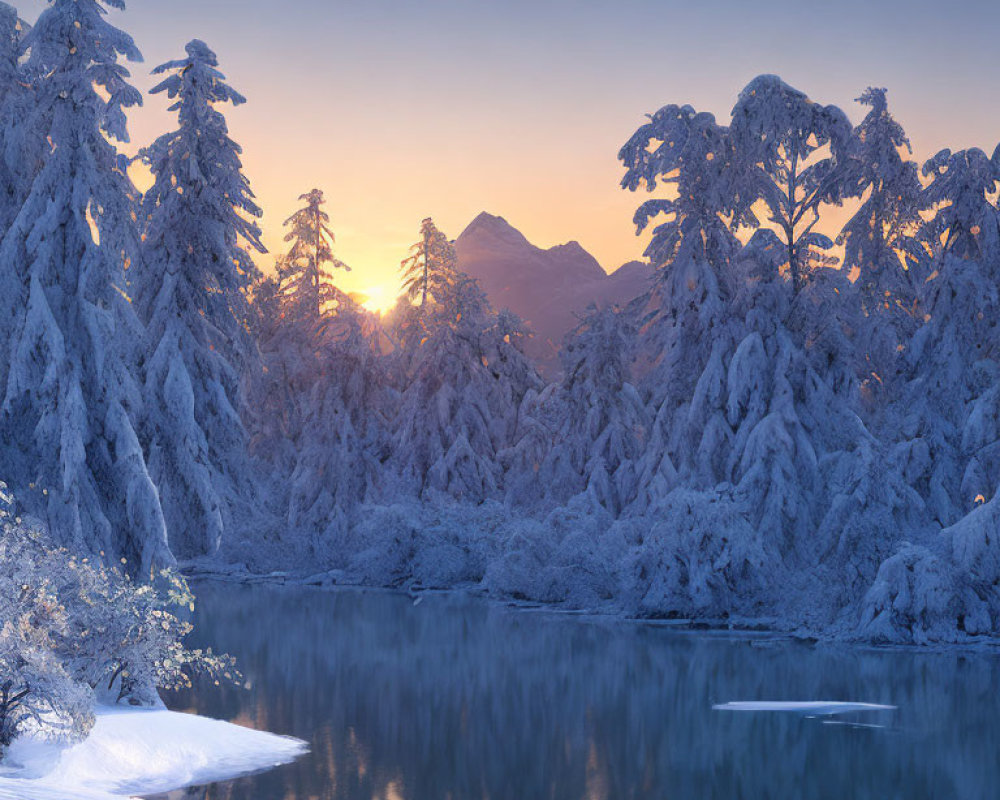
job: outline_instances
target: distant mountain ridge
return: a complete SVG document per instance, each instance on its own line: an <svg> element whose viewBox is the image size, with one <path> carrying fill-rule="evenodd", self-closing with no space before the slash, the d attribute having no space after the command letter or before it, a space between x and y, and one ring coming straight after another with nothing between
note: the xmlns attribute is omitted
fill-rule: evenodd
<svg viewBox="0 0 1000 800"><path fill-rule="evenodd" d="M652 271L648 264L637 261L629 262L610 274L575 240L546 249L537 247L502 217L482 212L466 227L455 243L459 268L479 280L495 309L508 308L523 318L535 334L526 350L547 377L555 377L559 371L558 352L565 334L574 328L580 316L590 304L622 304L641 294L648 286Z"/></svg>

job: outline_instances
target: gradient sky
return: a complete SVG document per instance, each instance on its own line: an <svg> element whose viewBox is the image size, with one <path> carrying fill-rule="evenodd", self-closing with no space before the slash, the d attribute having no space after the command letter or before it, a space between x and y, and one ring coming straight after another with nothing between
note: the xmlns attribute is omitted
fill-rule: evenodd
<svg viewBox="0 0 1000 800"><path fill-rule="evenodd" d="M265 241L274 253L283 248L281 226L300 194L316 186L326 191L340 256L355 269L344 284L358 290L395 287L398 264L428 214L453 238L482 209L503 216L541 247L578 239L609 271L643 252L630 220L640 198L621 191L617 151L647 114L670 102L689 103L726 121L740 89L758 73L773 72L822 103L837 103L857 122L861 110L853 99L868 85L888 86L891 107L910 135L917 157L925 158L943 147L981 147L990 153L1000 137L1000 98L995 37L1000 27L1000 4L984 0L791 2L783 0L553 0L129 0L127 12L112 11L110 19L133 35L147 62L132 69L139 88L152 86L151 67L182 55L186 41L201 37L215 50L232 85L248 97L249 104L227 114L234 138L245 147L245 168L264 210ZM146 144L172 124L160 95L130 117L135 144ZM30 21L45 7L41 0L11 0ZM258 263L268 269L274 259L263 255Z"/></svg>

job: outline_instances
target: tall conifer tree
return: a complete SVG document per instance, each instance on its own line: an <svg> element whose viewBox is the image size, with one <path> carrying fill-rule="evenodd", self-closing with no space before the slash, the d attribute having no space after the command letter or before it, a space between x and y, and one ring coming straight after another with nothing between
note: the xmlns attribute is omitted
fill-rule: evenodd
<svg viewBox="0 0 1000 800"><path fill-rule="evenodd" d="M143 201L145 232L142 269L134 283L137 307L147 325L145 375L147 422L145 429L151 474L158 487L174 554L188 556L214 552L220 544L238 486L248 481L245 459L246 436L239 415L238 384L251 356L246 291L257 270L247 249L265 252L254 218L261 215L241 166L241 147L230 138L219 104L242 105L246 100L226 84L215 54L197 39L186 46L187 58L160 65L153 73L169 75L152 92L166 94L179 118L179 128L157 139L143 154L156 179Z"/></svg>
<svg viewBox="0 0 1000 800"><path fill-rule="evenodd" d="M152 563L169 560L164 520L133 423L140 411L141 395L134 374L134 345L141 340L141 329L126 294L126 274L137 259L136 192L125 171L127 162L111 142L127 142L125 109L141 104L141 95L127 81L128 71L118 63L119 55L136 62L142 57L130 37L106 21L107 7L124 9L124 0L53 0L22 42L25 73L34 85L30 121L34 134L47 144L23 205L0 247L0 271L20 277L17 308L6 355L8 366L0 426L2 467L29 510L44 517L58 538L81 549L123 556L144 573Z"/></svg>

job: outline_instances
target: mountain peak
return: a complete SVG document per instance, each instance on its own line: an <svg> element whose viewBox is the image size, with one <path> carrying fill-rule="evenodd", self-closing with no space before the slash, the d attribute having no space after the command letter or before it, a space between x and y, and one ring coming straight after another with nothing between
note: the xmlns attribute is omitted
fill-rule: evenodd
<svg viewBox="0 0 1000 800"><path fill-rule="evenodd" d="M571 241L551 247L548 251L551 254L569 258L584 258L588 260L593 260L595 265L597 263L591 254L576 240ZM604 271L598 266L598 268Z"/></svg>
<svg viewBox="0 0 1000 800"><path fill-rule="evenodd" d="M512 243L529 245L527 239L503 217L483 211L470 223L460 235L458 239L468 239L472 237L484 236Z"/></svg>
<svg viewBox="0 0 1000 800"><path fill-rule="evenodd" d="M645 290L645 275L627 270L615 279L610 278L591 254L577 240L543 249L531 243L502 217L483 212L474 219L455 241L459 269L479 280L495 308L509 308L525 320L536 334L526 345L527 351L547 374L554 375L558 370L558 347L564 335L578 323L578 316L592 303L624 303Z"/></svg>
<svg viewBox="0 0 1000 800"><path fill-rule="evenodd" d="M488 211L482 211L471 222L468 227L489 226L487 227L500 226L510 227L509 223L502 216L490 214Z"/></svg>

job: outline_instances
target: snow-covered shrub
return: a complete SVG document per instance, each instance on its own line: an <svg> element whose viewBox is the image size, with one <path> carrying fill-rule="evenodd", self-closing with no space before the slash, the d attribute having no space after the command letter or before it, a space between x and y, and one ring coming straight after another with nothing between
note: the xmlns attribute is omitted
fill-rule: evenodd
<svg viewBox="0 0 1000 800"><path fill-rule="evenodd" d="M499 547L498 532L509 517L503 506L493 500L473 506L454 502L426 503L413 500L387 505L365 506L359 510L357 521L330 538L327 543L335 566L344 569L348 581L369 585L388 586L413 585L425 588L447 588L462 584L478 583Z"/></svg>
<svg viewBox="0 0 1000 800"><path fill-rule="evenodd" d="M548 602L554 602L559 599L551 589L543 573L552 562L555 549L554 538L543 522L528 518L510 525L504 533L503 551L498 560L487 568L483 586L491 593L501 597Z"/></svg>
<svg viewBox="0 0 1000 800"><path fill-rule="evenodd" d="M89 632L81 637L92 646L89 654L92 670L107 684L98 684L97 689L112 692L112 700L145 705L158 701L156 690L190 687L192 674L199 673L215 679L235 680L237 675L232 657L211 654L211 650L187 649L182 640L193 628L182 616L194 609L194 598L185 582L174 573L162 572L149 583L136 584L127 576L110 571L105 573L108 583L101 617L89 621Z"/></svg>
<svg viewBox="0 0 1000 800"><path fill-rule="evenodd" d="M418 505L401 503L388 506L378 506L362 511L359 521L341 536L331 539L332 552L337 559L346 559L347 572L351 580L364 584L387 586L399 586L410 577L418 530L422 524L422 515Z"/></svg>
<svg viewBox="0 0 1000 800"><path fill-rule="evenodd" d="M595 608L608 604L615 598L618 580L617 571L626 551L625 540L614 526L612 516L601 506L591 506L583 497L578 497L541 519L513 517L497 534L501 539L500 551L489 565L483 580L482 587L495 596L549 603L556 603L575 608Z"/></svg>
<svg viewBox="0 0 1000 800"><path fill-rule="evenodd" d="M93 692L72 674L57 652L69 629L68 612L43 581L23 582L30 580L21 569L15 570L12 564L6 562L0 570L0 754L21 733L30 728L43 735L70 740L82 740L93 724ZM5 542L0 542L0 556L8 557L12 555Z"/></svg>
<svg viewBox="0 0 1000 800"><path fill-rule="evenodd" d="M859 628L860 635L877 643L893 643L902 642L920 644L953 640L957 637L960 603L953 566L944 553L935 553L931 549L907 542L891 557L880 566L875 582L864 597Z"/></svg>
<svg viewBox="0 0 1000 800"><path fill-rule="evenodd" d="M495 559L500 547L499 540L502 529L510 517L504 506L495 501L488 501L472 508L461 504L451 503L425 514L425 519L420 531L411 571L412 579L416 584L429 588L444 588L465 584L477 584L482 580L488 565Z"/></svg>
<svg viewBox="0 0 1000 800"><path fill-rule="evenodd" d="M159 702L155 690L185 687L193 672L203 672L220 679L236 679L232 658L186 648L182 640L192 627L183 619L193 608L193 597L183 580L168 571L155 576L147 583L136 583L119 567L75 555L52 545L45 530L4 513L0 521L0 748L26 729L49 736L74 740L86 736L93 719L93 708L98 698L141 704Z"/></svg>
<svg viewBox="0 0 1000 800"><path fill-rule="evenodd" d="M995 499L975 509L954 525L942 532L927 547L904 543L896 553L882 564L874 583L864 597L858 631L862 637L873 641L924 644L967 640L970 636L995 635L1000 626L1000 502Z"/></svg>
<svg viewBox="0 0 1000 800"><path fill-rule="evenodd" d="M640 541L631 547L623 571L623 601L627 612L641 616L721 618L736 614L749 614L756 611L764 590L773 579L780 560L773 542L768 541L764 531L750 523L743 508L729 487L707 492L681 488L670 493L648 516L649 528Z"/></svg>

